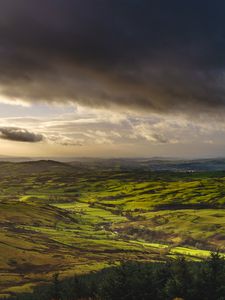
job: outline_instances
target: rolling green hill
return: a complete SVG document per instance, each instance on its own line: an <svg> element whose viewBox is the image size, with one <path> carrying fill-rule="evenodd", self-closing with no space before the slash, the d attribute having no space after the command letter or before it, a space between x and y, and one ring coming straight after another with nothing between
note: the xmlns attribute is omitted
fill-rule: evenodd
<svg viewBox="0 0 225 300"><path fill-rule="evenodd" d="M20 163L0 162L0 297L26 291L31 291L34 286L48 282L56 272L60 272L60 277L68 277L77 274L87 273L128 260L149 261L164 261L172 257L183 255L192 260L198 260L209 256L210 252L218 249L223 253L225 244L225 172L187 172L153 171L140 167L132 167L120 165L117 161L112 164L99 164L78 163L68 164L50 161Z"/></svg>

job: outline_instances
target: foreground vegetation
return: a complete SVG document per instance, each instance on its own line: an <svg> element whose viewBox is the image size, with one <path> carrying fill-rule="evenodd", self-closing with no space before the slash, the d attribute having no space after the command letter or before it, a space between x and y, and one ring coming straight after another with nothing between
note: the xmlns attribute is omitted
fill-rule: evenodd
<svg viewBox="0 0 225 300"><path fill-rule="evenodd" d="M223 259L217 254L212 254L210 258L200 263L192 262L188 262L183 258L165 263L144 263L130 262L124 263L119 266L106 269L94 274L76 277L62 281L61 282L56 274L51 285L35 289L34 294L23 294L11 300L77 300L81 299L102 300L123 300L127 299L132 300L147 300L151 299L158 300L170 300L174 299L197 300L225 300L225 264Z"/></svg>
<svg viewBox="0 0 225 300"><path fill-rule="evenodd" d="M122 261L154 262L161 263L180 256L184 257L189 261L199 261L209 257L211 252L219 250L223 257L225 242L225 172L184 172L152 171L142 166L134 167L127 164L122 166L117 161L107 165L77 162L69 164L65 164L52 161L39 161L23 163L0 163L0 297L11 296L24 292L31 292L35 286L44 285L50 282L54 274L59 273L61 279L105 269L118 264Z"/></svg>

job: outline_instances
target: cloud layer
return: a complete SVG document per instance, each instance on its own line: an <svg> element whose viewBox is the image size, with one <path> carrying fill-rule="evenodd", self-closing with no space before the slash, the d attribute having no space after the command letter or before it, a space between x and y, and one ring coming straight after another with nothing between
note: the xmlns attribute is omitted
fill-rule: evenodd
<svg viewBox="0 0 225 300"><path fill-rule="evenodd" d="M182 144L191 145L197 143L205 144L212 143L223 143L225 132L225 125L215 119L208 122L205 120L198 120L194 121L185 119L180 116L167 116L158 114L142 115L128 114L113 112L106 110L87 109L79 108L76 112L50 117L22 117L0 118L0 138L17 141L32 142L42 142L41 144L64 146L64 148L71 148L90 147L90 150L97 145L126 145L126 147L135 147L140 144L148 149L154 145L164 147L166 151L168 145L175 145Z"/></svg>
<svg viewBox="0 0 225 300"><path fill-rule="evenodd" d="M44 140L44 136L41 134L34 133L29 131L26 129L19 128L13 127L2 127L4 128L0 128L0 139L3 139L12 141L25 142L34 143L39 142Z"/></svg>
<svg viewBox="0 0 225 300"><path fill-rule="evenodd" d="M225 102L225 1L183 1L115 0L63 0L47 0L43 1L29 0L1 0L0 5L0 96L9 101L76 103L93 107L119 107L128 109L167 112L181 111L186 113L201 112L224 112Z"/></svg>

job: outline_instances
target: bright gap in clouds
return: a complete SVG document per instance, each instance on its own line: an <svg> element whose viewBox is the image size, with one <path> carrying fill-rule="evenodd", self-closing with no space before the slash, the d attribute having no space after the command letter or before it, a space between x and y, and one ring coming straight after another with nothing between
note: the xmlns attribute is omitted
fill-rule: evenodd
<svg viewBox="0 0 225 300"><path fill-rule="evenodd" d="M117 111L112 111L104 109L93 109L80 106L51 106L42 104L26 106L16 105L12 105L0 103L0 139L1 155L30 156L77 156L100 157L149 157L153 156L186 157L219 156L223 156L223 150L225 146L225 125L220 121L211 119L210 122L205 122L205 117L200 120L195 119L191 120L181 115L169 115L153 113L149 114Z"/></svg>

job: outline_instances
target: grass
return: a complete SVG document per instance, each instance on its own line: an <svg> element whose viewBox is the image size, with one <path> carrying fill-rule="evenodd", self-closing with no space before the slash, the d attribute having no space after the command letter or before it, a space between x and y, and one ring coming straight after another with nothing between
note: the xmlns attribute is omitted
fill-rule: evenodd
<svg viewBox="0 0 225 300"><path fill-rule="evenodd" d="M0 296L14 294L32 289L35 285L49 281L55 273L60 272L62 277L91 272L116 263L122 260L157 261L164 261L171 257L183 255L189 259L197 260L209 257L210 251L219 249L223 253L225 242L225 172L186 173L154 172L120 168L117 164L116 168L105 168L100 166L88 167L73 166L51 162L19 164L3 163L0 171Z"/></svg>

